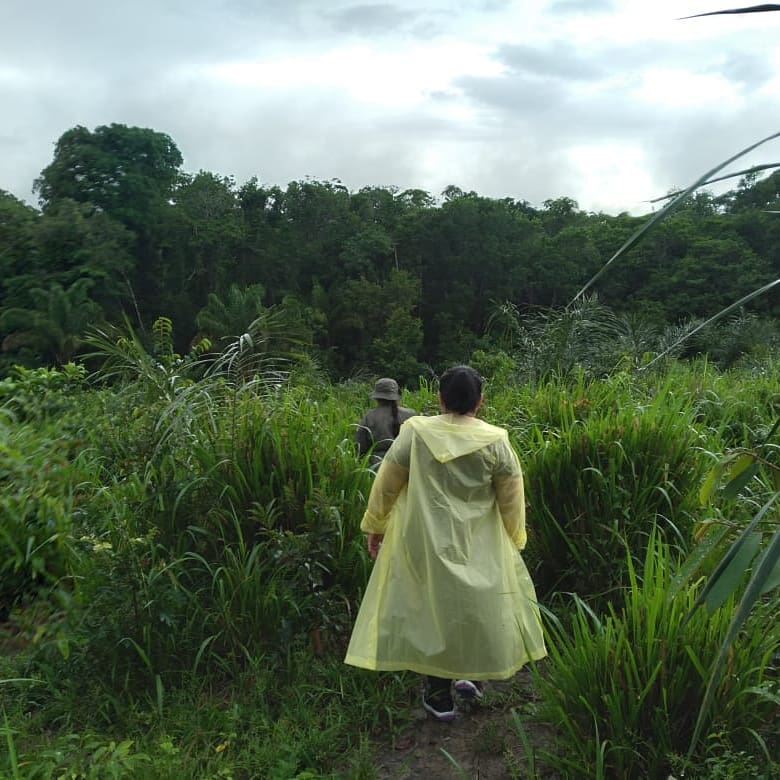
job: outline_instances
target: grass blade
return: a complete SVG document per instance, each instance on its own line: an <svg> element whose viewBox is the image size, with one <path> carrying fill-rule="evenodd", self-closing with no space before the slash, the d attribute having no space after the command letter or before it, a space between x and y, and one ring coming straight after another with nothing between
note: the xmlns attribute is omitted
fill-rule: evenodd
<svg viewBox="0 0 780 780"><path fill-rule="evenodd" d="M702 186L731 179L740 176L745 176L762 171L780 168L780 163L768 163L754 166L727 174L709 179L701 184ZM683 190L674 190L674 191L647 201L649 203L656 203L668 200L680 194Z"/></svg>
<svg viewBox="0 0 780 780"><path fill-rule="evenodd" d="M4 709L3 713L4 717L4 730L9 754L9 758L13 779L21 778L21 774L19 773L18 760L12 730L7 715Z"/></svg>
<svg viewBox="0 0 780 780"><path fill-rule="evenodd" d="M688 750L688 757L692 756L702 731L707 716L713 701L723 668L729 655L733 642L752 609L754 604L761 594L765 584L780 559L780 530L778 530L762 555L759 563L752 575L741 600L736 610L713 667Z"/></svg>
<svg viewBox="0 0 780 780"><path fill-rule="evenodd" d="M602 267L582 288L574 297L568 306L570 306L588 290L603 274L612 263L636 245L649 229L679 208L684 202L686 197L719 172L736 160L752 151L770 140L780 137L779 131L747 147L707 172L700 177L663 208L644 223L615 253Z"/></svg>

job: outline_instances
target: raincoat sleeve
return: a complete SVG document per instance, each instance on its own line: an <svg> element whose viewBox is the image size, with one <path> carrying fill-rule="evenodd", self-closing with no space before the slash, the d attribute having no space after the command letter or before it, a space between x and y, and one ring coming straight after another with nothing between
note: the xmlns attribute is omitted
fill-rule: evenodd
<svg viewBox="0 0 780 780"><path fill-rule="evenodd" d="M367 533L384 534L387 526L388 517L400 494L408 482L412 431L408 427L402 426L398 437L393 443L382 462L369 495L368 505L361 523L361 530Z"/></svg>
<svg viewBox="0 0 780 780"><path fill-rule="evenodd" d="M493 483L496 495L496 499L503 524L517 549L522 550L526 546L527 538L525 520L525 502L523 477L519 461L507 438L500 441L497 446L498 451L496 463L493 474Z"/></svg>

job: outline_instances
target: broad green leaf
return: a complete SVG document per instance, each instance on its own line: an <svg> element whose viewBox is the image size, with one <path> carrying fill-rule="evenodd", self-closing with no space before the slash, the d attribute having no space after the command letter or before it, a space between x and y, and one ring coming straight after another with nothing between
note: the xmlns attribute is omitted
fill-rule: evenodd
<svg viewBox="0 0 780 780"><path fill-rule="evenodd" d="M745 540L727 567L710 586L705 601L708 611L711 613L718 609L739 587L749 569L751 563L755 557L761 545L762 537L760 533L752 533Z"/></svg>
<svg viewBox="0 0 780 780"><path fill-rule="evenodd" d="M766 581L763 586L761 593L763 595L780 586L780 558L768 576ZM778 530L774 536L780 535L780 530Z"/></svg>
<svg viewBox="0 0 780 780"><path fill-rule="evenodd" d="M777 532L763 552L738 605L726 636L721 646L711 673L688 750L689 757L693 754L700 737L720 680L722 671L728 657L733 642L751 611L770 575L780 559L780 532ZM751 524L760 518L767 505L765 505ZM774 494L772 501L778 496Z"/></svg>
<svg viewBox="0 0 780 780"><path fill-rule="evenodd" d="M711 469L707 475L700 489L699 499L701 504L705 505L708 503L713 491L725 469L724 463L720 462Z"/></svg>
<svg viewBox="0 0 780 780"><path fill-rule="evenodd" d="M753 453L736 452L732 452L720 459L707 475L700 490L700 502L706 505L712 493L726 469L730 467L731 469L730 473L732 478L753 462L754 458ZM744 460L743 465L737 465Z"/></svg>
<svg viewBox="0 0 780 780"><path fill-rule="evenodd" d="M725 537L729 530L728 526L720 525L711 525L706 531L702 538L673 577L670 584L667 597L668 601L672 601L685 583L689 582L697 573L702 563Z"/></svg>
<svg viewBox="0 0 780 780"><path fill-rule="evenodd" d="M755 455L752 453L743 453L738 455L731 466L730 473L730 477L733 479L737 477L755 462Z"/></svg>
<svg viewBox="0 0 780 780"><path fill-rule="evenodd" d="M724 497L731 499L736 498L740 493L758 473L759 467L751 455L744 455L737 461L732 469L731 478L724 488L723 493Z"/></svg>
<svg viewBox="0 0 780 780"><path fill-rule="evenodd" d="M749 536L753 533L755 528L763 519L765 514L773 507L780 495L780 491L776 491L756 514L748 525L731 545L710 577L705 587L699 595L683 621L683 625L688 621L697 608L704 603L710 591L716 584L722 573L726 570Z"/></svg>

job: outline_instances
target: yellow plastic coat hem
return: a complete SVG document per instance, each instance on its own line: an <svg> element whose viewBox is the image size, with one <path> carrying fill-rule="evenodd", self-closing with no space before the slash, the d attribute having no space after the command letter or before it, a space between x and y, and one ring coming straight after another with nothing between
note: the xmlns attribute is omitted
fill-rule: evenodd
<svg viewBox="0 0 780 780"><path fill-rule="evenodd" d="M511 678L528 663L540 660L547 655L546 650L541 649L508 669L487 673L483 670L454 671L411 661L407 663L399 662L378 662L371 659L359 658L348 654L344 660L345 664L373 671L408 671L447 679L502 680Z"/></svg>

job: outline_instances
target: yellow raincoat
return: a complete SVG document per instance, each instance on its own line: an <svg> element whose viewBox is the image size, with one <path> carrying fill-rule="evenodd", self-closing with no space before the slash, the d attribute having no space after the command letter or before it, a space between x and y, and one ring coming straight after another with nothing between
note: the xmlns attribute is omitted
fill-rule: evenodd
<svg viewBox="0 0 780 780"><path fill-rule="evenodd" d="M361 527L367 533L385 534L355 625L344 662L372 670L410 670L439 677L478 680L508 678L527 662L546 655L533 584L519 552L526 544L524 492L520 465L504 430L469 416L448 414L435 417L412 417L403 424L376 477Z"/></svg>

